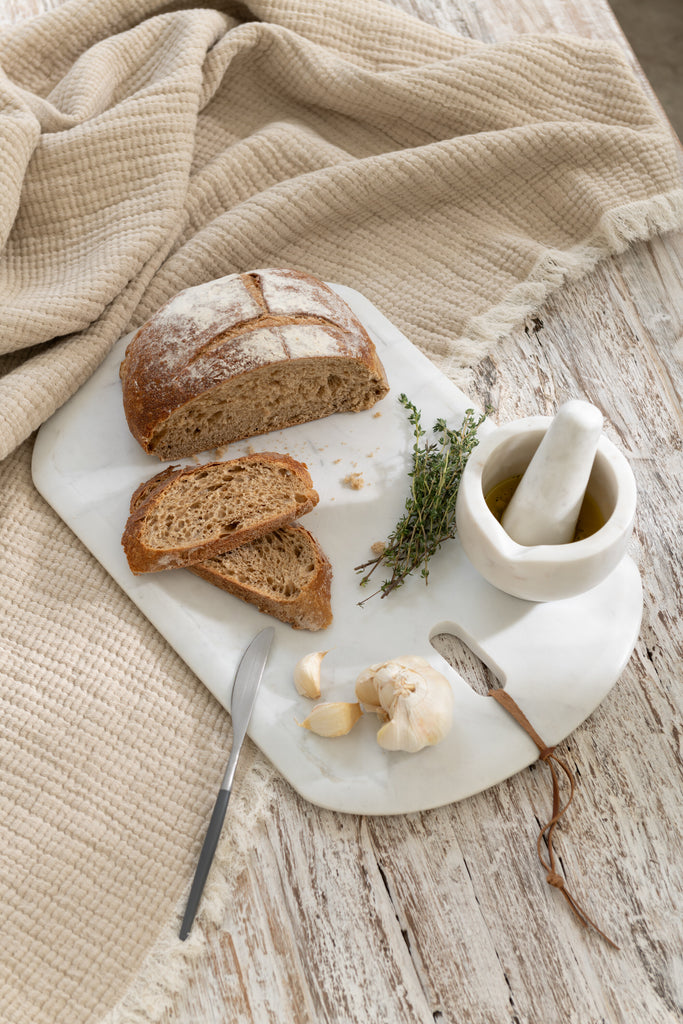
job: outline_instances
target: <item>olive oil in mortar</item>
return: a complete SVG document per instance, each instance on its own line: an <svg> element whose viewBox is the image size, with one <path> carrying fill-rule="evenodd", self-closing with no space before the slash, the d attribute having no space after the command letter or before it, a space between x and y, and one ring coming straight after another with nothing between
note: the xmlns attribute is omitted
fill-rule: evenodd
<svg viewBox="0 0 683 1024"><path fill-rule="evenodd" d="M586 492L579 514L572 542L583 540L595 533L605 525L605 519L597 503L590 495ZM496 519L500 522L521 478L521 473L503 480L494 486L485 497L486 504Z"/></svg>

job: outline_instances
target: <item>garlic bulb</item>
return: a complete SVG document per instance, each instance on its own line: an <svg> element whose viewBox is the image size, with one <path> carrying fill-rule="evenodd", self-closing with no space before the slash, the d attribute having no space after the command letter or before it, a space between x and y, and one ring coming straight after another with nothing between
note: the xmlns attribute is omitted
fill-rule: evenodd
<svg viewBox="0 0 683 1024"><path fill-rule="evenodd" d="M416 656L404 656L373 665L358 676L355 692L364 710L376 712L384 723L377 733L378 742L384 749L416 752L443 739L450 729L453 709L453 693L448 680L424 659Z"/></svg>
<svg viewBox="0 0 683 1024"><path fill-rule="evenodd" d="M328 652L313 652L306 655L296 664L294 671L294 681L297 692L302 695L314 699L320 697L321 693L320 683L321 665L323 659Z"/></svg>
<svg viewBox="0 0 683 1024"><path fill-rule="evenodd" d="M330 738L341 736L347 734L362 715L362 711L359 703L337 702L329 702L316 705L306 719L301 725L318 735Z"/></svg>

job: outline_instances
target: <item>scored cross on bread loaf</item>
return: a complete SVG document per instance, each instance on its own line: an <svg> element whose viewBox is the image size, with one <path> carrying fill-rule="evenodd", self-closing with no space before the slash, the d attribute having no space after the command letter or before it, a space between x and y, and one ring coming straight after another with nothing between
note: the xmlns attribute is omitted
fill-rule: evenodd
<svg viewBox="0 0 683 1024"><path fill-rule="evenodd" d="M354 412L370 408L389 391L386 375L369 335L350 308L324 281L291 269L266 269L231 275L180 292L147 321L132 338L121 366L124 408L129 429L145 451L169 460L340 412Z"/></svg>
<svg viewBox="0 0 683 1024"><path fill-rule="evenodd" d="M230 550L291 522L312 509L319 501L306 466L288 456L274 453L259 453L225 462L215 462L183 469L170 467L137 488L131 502L131 512L121 541L131 570L137 574L187 566Z"/></svg>

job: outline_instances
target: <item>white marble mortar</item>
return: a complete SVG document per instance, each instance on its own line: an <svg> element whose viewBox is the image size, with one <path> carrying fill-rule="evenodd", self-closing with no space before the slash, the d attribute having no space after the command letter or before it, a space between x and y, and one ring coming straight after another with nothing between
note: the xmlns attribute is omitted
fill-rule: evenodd
<svg viewBox="0 0 683 1024"><path fill-rule="evenodd" d="M511 538L486 505L485 496L498 483L512 476L523 474L554 418L538 416L520 420L498 428L483 439L470 456L460 484L456 513L458 534L465 553L473 565L487 581L505 593L531 601L551 601L575 596L593 588L608 576L624 557L635 519L636 487L634 476L626 459L604 435L599 440L586 491L595 499L606 521L604 527L585 539L573 543L522 545Z"/></svg>

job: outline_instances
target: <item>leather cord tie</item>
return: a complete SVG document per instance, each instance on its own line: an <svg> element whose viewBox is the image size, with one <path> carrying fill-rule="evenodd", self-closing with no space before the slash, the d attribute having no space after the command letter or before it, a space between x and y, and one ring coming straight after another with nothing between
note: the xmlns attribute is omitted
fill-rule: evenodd
<svg viewBox="0 0 683 1024"><path fill-rule="evenodd" d="M504 689L489 690L489 696L493 697L515 720L531 738L539 749L539 758L548 766L552 777L553 795L552 816L539 832L537 840L537 851L539 859L546 872L546 882L561 892L578 918L584 926L592 928L615 949L619 949L618 945L603 932L581 907L567 889L565 879L556 870L556 860L553 845L554 833L556 826L568 809L574 797L575 785L573 774L567 764L555 755L554 748L546 745L511 696ZM566 803L562 804L560 797L560 778L558 768L563 772L569 784L570 790ZM543 855L543 843L546 839L548 860Z"/></svg>

